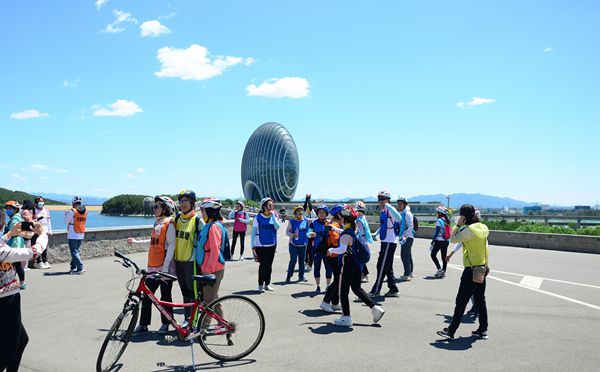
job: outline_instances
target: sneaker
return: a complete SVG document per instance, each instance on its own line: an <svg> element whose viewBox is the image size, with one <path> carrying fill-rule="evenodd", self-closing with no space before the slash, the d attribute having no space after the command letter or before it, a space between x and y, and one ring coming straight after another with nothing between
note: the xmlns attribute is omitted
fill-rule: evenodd
<svg viewBox="0 0 600 372"><path fill-rule="evenodd" d="M148 332L148 327L144 325L138 325L135 329L133 333L134 334L139 334Z"/></svg>
<svg viewBox="0 0 600 372"><path fill-rule="evenodd" d="M20 284L20 289L22 290L26 290L27 288L27 284L23 282L23 283Z"/></svg>
<svg viewBox="0 0 600 372"><path fill-rule="evenodd" d="M24 271L29 271L32 269L28 267L26 267L25 266Z"/></svg>
<svg viewBox="0 0 600 372"><path fill-rule="evenodd" d="M368 295L373 298L374 297L379 297L381 296L379 292L370 292Z"/></svg>
<svg viewBox="0 0 600 372"><path fill-rule="evenodd" d="M337 311L342 309L341 305L337 304L338 305L331 304L331 307L332 309Z"/></svg>
<svg viewBox="0 0 600 372"><path fill-rule="evenodd" d="M84 268L80 268L82 269L77 270L74 272L71 273L74 274L80 275L84 273L85 273L85 269Z"/></svg>
<svg viewBox="0 0 600 372"><path fill-rule="evenodd" d="M51 265L47 262L43 263L40 266L41 269L50 269L51 267Z"/></svg>
<svg viewBox="0 0 600 372"><path fill-rule="evenodd" d="M399 297L399 291L393 291L392 290L388 291L385 295L385 297Z"/></svg>
<svg viewBox="0 0 600 372"><path fill-rule="evenodd" d="M181 327L185 329L189 327L189 323L186 319L181 325Z"/></svg>
<svg viewBox="0 0 600 372"><path fill-rule="evenodd" d="M169 329L169 324L162 324L158 331L159 334L164 334L168 333Z"/></svg>
<svg viewBox="0 0 600 372"><path fill-rule="evenodd" d="M381 306L377 306L377 305L372 308L373 322L376 323L380 320L385 313L385 311Z"/></svg>
<svg viewBox="0 0 600 372"><path fill-rule="evenodd" d="M257 290L259 291L257 292L264 293L265 291L265 286L261 285L259 285Z"/></svg>
<svg viewBox="0 0 600 372"><path fill-rule="evenodd" d="M367 283L369 282L368 275L362 275L361 279L361 283Z"/></svg>
<svg viewBox="0 0 600 372"><path fill-rule="evenodd" d="M339 318L334 320L334 324L338 326L351 327L352 327L353 323L352 322L352 317L350 316L343 316Z"/></svg>
<svg viewBox="0 0 600 372"><path fill-rule="evenodd" d="M315 291L317 294L321 292L321 290L320 286L317 286Z"/></svg>
<svg viewBox="0 0 600 372"><path fill-rule="evenodd" d="M476 317L477 315L477 310L473 308L471 308L471 309L467 311L467 315L471 317Z"/></svg>
<svg viewBox="0 0 600 372"><path fill-rule="evenodd" d="M409 277L412 279L413 277L414 279L414 275L411 273Z"/></svg>
<svg viewBox="0 0 600 372"><path fill-rule="evenodd" d="M490 337L489 336L487 331L483 331L477 330L472 332L472 336L474 336L480 339L486 340Z"/></svg>
<svg viewBox="0 0 600 372"><path fill-rule="evenodd" d="M448 340L454 340L454 334L450 332L448 328L445 328L441 331L437 331L437 334L442 337L446 338Z"/></svg>
<svg viewBox="0 0 600 372"><path fill-rule="evenodd" d="M299 282L306 282L309 281L305 278L301 278L300 277Z"/></svg>
<svg viewBox="0 0 600 372"><path fill-rule="evenodd" d="M398 280L402 282L409 281L411 280L410 276L404 275L402 276L398 279Z"/></svg>
<svg viewBox="0 0 600 372"><path fill-rule="evenodd" d="M270 285L265 285L264 289L267 291L274 291L274 288L269 284Z"/></svg>
<svg viewBox="0 0 600 372"><path fill-rule="evenodd" d="M330 304L325 302L321 302L320 307L320 308L326 312L331 313L335 312L335 311Z"/></svg>

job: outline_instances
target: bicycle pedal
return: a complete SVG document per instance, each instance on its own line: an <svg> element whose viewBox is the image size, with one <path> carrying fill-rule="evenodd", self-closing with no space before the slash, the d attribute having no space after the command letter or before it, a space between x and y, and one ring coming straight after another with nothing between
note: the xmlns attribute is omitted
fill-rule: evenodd
<svg viewBox="0 0 600 372"><path fill-rule="evenodd" d="M175 341L177 338L174 336L168 335L164 337L164 339L167 343L171 343Z"/></svg>

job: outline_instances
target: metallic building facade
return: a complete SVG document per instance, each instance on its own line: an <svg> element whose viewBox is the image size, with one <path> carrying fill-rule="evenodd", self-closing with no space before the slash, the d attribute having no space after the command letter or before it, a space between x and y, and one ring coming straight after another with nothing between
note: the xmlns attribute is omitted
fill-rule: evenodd
<svg viewBox="0 0 600 372"><path fill-rule="evenodd" d="M284 202L289 201L293 198L297 188L299 171L299 164L297 148L291 135L285 127L275 122L268 122L256 129L249 139L244 151L241 168L241 178L243 191L246 199L259 200L265 197L270 197L277 202Z"/></svg>

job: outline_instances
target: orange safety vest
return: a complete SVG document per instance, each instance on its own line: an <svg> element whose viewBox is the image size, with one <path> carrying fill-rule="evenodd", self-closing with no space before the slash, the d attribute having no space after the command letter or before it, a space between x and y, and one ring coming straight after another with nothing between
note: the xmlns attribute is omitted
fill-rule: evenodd
<svg viewBox="0 0 600 372"><path fill-rule="evenodd" d="M87 213L87 209L82 215L76 208L72 208L74 214L73 221L74 230L75 232L80 234L85 233L85 228L88 211Z"/></svg>
<svg viewBox="0 0 600 372"><path fill-rule="evenodd" d="M328 247L332 247L336 248L339 247L339 242L340 234L332 229L329 233L327 238L328 240ZM341 228L341 225L337 222L333 222L329 224L331 227ZM328 252L327 255L329 257L336 257L339 255L337 254Z"/></svg>
<svg viewBox="0 0 600 372"><path fill-rule="evenodd" d="M153 230L151 236L150 248L148 254L148 267L162 267L166 254L165 241L166 243L166 236L169 225L173 223L173 218L166 218L164 222L160 226L156 226Z"/></svg>

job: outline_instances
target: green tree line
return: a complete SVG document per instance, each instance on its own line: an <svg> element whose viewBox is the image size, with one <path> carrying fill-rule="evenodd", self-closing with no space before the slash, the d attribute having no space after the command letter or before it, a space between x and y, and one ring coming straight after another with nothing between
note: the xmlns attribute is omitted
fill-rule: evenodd
<svg viewBox="0 0 600 372"><path fill-rule="evenodd" d="M2 208L6 202L13 200L19 203L23 203L24 200L29 200L33 202L36 195L32 195L28 193L21 191L14 191L3 188L0 188L0 203ZM48 205L64 205L65 203L57 201L50 199L44 198L45 204Z"/></svg>

